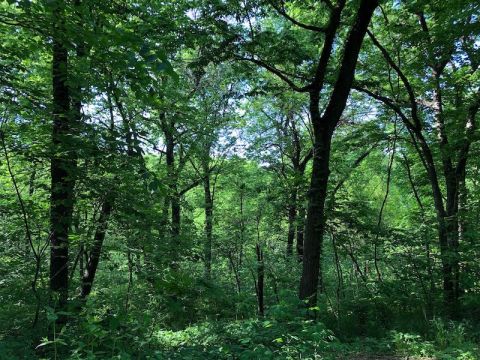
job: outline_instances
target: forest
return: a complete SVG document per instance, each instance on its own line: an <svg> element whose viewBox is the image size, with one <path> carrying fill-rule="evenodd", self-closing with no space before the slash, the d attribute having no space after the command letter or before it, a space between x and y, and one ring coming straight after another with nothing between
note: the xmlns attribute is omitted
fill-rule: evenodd
<svg viewBox="0 0 480 360"><path fill-rule="evenodd" d="M374 359L473 360L480 358L480 2L471 0L0 0L0 359Z"/></svg>

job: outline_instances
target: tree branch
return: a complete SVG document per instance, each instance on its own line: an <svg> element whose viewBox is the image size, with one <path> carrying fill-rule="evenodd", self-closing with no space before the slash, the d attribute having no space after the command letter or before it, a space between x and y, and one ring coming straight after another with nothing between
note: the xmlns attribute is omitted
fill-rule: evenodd
<svg viewBox="0 0 480 360"><path fill-rule="evenodd" d="M283 72L277 68L264 62L264 61L250 57L240 57L240 56L236 59L243 61L248 61L253 63L267 70L272 73L278 77L290 86L294 91L301 92L306 92L310 89L310 85L302 87L298 86Z"/></svg>
<svg viewBox="0 0 480 360"><path fill-rule="evenodd" d="M275 5L274 1L269 0L270 5L277 11L277 13L284 17L284 18L288 20L295 25L304 29L316 32L325 33L327 29L325 27L321 27L300 22L289 15L287 13L284 9L282 9L276 5Z"/></svg>
<svg viewBox="0 0 480 360"><path fill-rule="evenodd" d="M201 182L205 180L206 176L212 172L216 169L216 165L214 165L208 170L208 174L202 177L195 180L180 191L179 192L179 196L182 196L197 186L200 185Z"/></svg>
<svg viewBox="0 0 480 360"><path fill-rule="evenodd" d="M382 46L371 31L367 29L367 33L374 44L380 51L390 67L392 67L400 78L405 87L409 97L412 114L412 118L414 122L416 127L420 130L422 127L418 114L418 108L415 94L413 88L408 79L395 62L390 55L386 48Z"/></svg>
<svg viewBox="0 0 480 360"><path fill-rule="evenodd" d="M474 135L476 128L476 117L478 112L480 108L480 91L476 93L476 98L473 103L469 106L467 114L467 118L465 128L465 139L463 147L460 150L457 165L455 171L458 177L465 169L471 144L474 140Z"/></svg>

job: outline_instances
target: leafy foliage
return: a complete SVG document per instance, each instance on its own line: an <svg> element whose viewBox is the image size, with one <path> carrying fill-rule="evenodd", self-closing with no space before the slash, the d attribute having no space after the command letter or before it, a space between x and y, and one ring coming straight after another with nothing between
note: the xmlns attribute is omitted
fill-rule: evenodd
<svg viewBox="0 0 480 360"><path fill-rule="evenodd" d="M480 181L478 114L480 107L480 5L471 0L382 1L374 12L358 58L353 85L329 142L323 128L329 103L348 56L343 56L350 34L355 32L359 6L373 0L246 0L242 1L184 0L175 1L14 0L0 2L0 359L352 359L375 358L480 359L480 327ZM321 255L318 298L314 304L299 300L299 281L309 259L304 244L306 223L316 214L314 185L318 173L312 162L327 154L327 168L320 180L328 178L323 237L315 238ZM52 255L60 248L68 250L62 266L56 268ZM54 235L58 223L67 229L58 246ZM60 272L66 275L64 289L53 285ZM322 58L330 37L333 42L324 68ZM319 152L319 139L328 144L326 153Z"/></svg>

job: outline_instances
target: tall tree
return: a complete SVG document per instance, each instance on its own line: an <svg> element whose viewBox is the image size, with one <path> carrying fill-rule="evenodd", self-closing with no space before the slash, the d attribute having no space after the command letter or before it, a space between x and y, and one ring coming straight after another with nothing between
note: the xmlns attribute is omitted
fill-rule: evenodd
<svg viewBox="0 0 480 360"><path fill-rule="evenodd" d="M476 119L480 106L480 94L475 76L479 65L478 57L472 48L476 33L472 18L467 15L467 3L447 2L430 4L424 3L415 9L408 6L400 9L392 8L386 16L387 32L369 33L369 37L390 70L382 69L384 86L380 87L373 81L362 81L357 88L380 102L395 113L403 122L410 136L419 159L426 170L435 207L439 246L441 253L444 299L446 311L453 317L458 309L457 301L460 295L460 265L459 242L463 235L465 223L461 215L465 205L465 174L471 146L475 139ZM398 28L391 26L389 22L401 16L405 19ZM399 39L398 34L408 35L408 44L403 37ZM467 81L461 78L460 73L468 77ZM422 83L416 80L420 77L426 80ZM408 63L409 59L415 59L414 63ZM449 30L445 36L445 25ZM411 42L419 46L412 48ZM391 50L387 44L396 48Z"/></svg>
<svg viewBox="0 0 480 360"><path fill-rule="evenodd" d="M349 8L346 0L340 0L334 6L329 2L320 3L318 11L322 11L328 14L326 24L319 26L309 25L295 19L288 14L286 4L270 3L278 14L294 25L318 35L322 34L324 38L323 45L319 58L311 61L317 63L307 76L307 85L301 86L296 85L295 77L303 79L303 74L296 74L293 80L288 74L288 70L282 70L260 58L258 54L247 51L246 56L240 56L239 59L249 61L265 69L274 74L284 81L295 91L309 93L309 109L313 130L314 139L312 172L309 192L305 230L303 262L303 268L300 284L299 295L302 300L306 300L311 305L316 304L319 276L321 276L321 258L325 221L324 209L328 183L330 150L333 133L346 105L353 80L358 55L371 18L378 4L377 0L362 0L354 14L353 23L347 37L342 51L337 52L336 40L342 28L341 23L342 14ZM327 68L332 65L335 57L340 57L339 71L330 94L325 98ZM320 108L321 99L327 104L323 115ZM255 44L255 36L252 30L251 39ZM356 4L349 3L350 7Z"/></svg>
<svg viewBox="0 0 480 360"><path fill-rule="evenodd" d="M52 291L58 295L58 302L59 308L63 308L66 304L68 297L69 253L68 241L74 203L74 192L76 173L77 159L74 136L78 130L78 120L74 116L71 110L71 99L69 85L68 42L67 33L65 27L66 23L65 4L59 0L53 3L52 18L53 35L52 56L52 80L53 96L52 111L53 117L52 136L51 181L51 202L50 217L51 235L50 286Z"/></svg>

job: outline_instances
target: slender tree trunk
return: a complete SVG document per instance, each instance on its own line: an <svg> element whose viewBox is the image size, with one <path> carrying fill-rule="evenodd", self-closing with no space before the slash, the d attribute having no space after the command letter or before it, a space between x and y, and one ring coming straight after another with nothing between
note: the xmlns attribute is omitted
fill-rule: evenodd
<svg viewBox="0 0 480 360"><path fill-rule="evenodd" d="M332 233L331 236L332 242L332 246L334 253L335 265L336 269L337 281L337 286L336 293L338 312L340 312L340 298L343 297L343 274L341 265L338 253L338 249L334 233Z"/></svg>
<svg viewBox="0 0 480 360"><path fill-rule="evenodd" d="M28 192L30 200L31 200L33 195L34 195L35 189L36 171L37 173L36 167L36 163L34 160L32 163L32 171L29 178L29 192ZM28 257L30 255L31 247L30 240L29 242L28 236L26 236L25 249L25 255Z"/></svg>
<svg viewBox="0 0 480 360"><path fill-rule="evenodd" d="M245 229L244 208L244 198L245 184L242 183L240 186L240 210L239 208L240 212L239 214L240 218L240 241L238 254L238 265L239 269L242 265L243 261L243 249L245 238Z"/></svg>
<svg viewBox="0 0 480 360"><path fill-rule="evenodd" d="M239 270L234 261L234 256L233 258L232 252L228 252L228 257L232 271L234 274L237 291L237 294L240 295L241 291L241 282L239 272Z"/></svg>
<svg viewBox="0 0 480 360"><path fill-rule="evenodd" d="M68 239L74 203L74 192L77 161L72 136L76 131L75 120L71 113L70 104L71 100L68 85L68 52L64 42L64 16L62 6L59 1L53 15L54 26L53 45L52 74L53 96L53 122L52 133L53 153L51 159L50 237L51 245L50 268L50 287L54 295L58 297L58 309L63 309L66 305L68 297Z"/></svg>
<svg viewBox="0 0 480 360"><path fill-rule="evenodd" d="M467 227L466 214L467 216L467 189L465 181L466 175L465 168L458 175L458 227L459 241L460 243L464 241L468 240L466 235Z"/></svg>
<svg viewBox="0 0 480 360"><path fill-rule="evenodd" d="M181 221L181 216L180 197L177 185L177 176L175 166L175 156L174 152L175 148L175 143L172 124L167 124L164 118L162 120L163 124L162 125L165 137L166 145L166 160L168 177L169 189L168 199L170 204L171 214L171 230L170 232L171 236L170 241L171 261L170 263L172 267L176 267L178 260L178 252Z"/></svg>
<svg viewBox="0 0 480 360"><path fill-rule="evenodd" d="M434 169L433 158L423 138L420 141L427 164L427 170L431 185L436 213L440 251L440 256L442 264L443 291L444 297L444 306L449 316L454 317L457 309L457 299L458 285L456 282L458 271L458 227L457 212L455 208L456 200L451 198L451 196L458 196L451 190L447 192L447 209L445 209L436 171Z"/></svg>
<svg viewBox="0 0 480 360"><path fill-rule="evenodd" d="M259 243L256 244L257 264L257 290L258 308L258 312L260 317L264 317L264 273L265 273L264 269L263 252Z"/></svg>
<svg viewBox="0 0 480 360"><path fill-rule="evenodd" d="M180 232L181 222L181 217L180 196L178 193L176 185L173 187L174 193L172 194L171 205L171 216L172 236L174 241L173 246L174 250L178 248L179 244L178 244Z"/></svg>
<svg viewBox="0 0 480 360"><path fill-rule="evenodd" d="M296 248L297 254L299 261L303 260L304 237L305 221L306 211L305 207L302 202L299 202L298 209L298 213L296 229L297 232L296 237Z"/></svg>
<svg viewBox="0 0 480 360"><path fill-rule="evenodd" d="M296 185L292 192L289 200L288 211L288 226L287 249L287 257L290 258L293 254L293 248L295 237L296 228L297 212L297 190Z"/></svg>
<svg viewBox="0 0 480 360"><path fill-rule="evenodd" d="M129 250L127 251L127 255L128 267L129 277L125 302L125 311L127 311L128 313L130 302L131 291L133 283L133 268L134 266L131 251Z"/></svg>
<svg viewBox="0 0 480 360"><path fill-rule="evenodd" d="M172 194L170 195L171 207L171 216L170 249L170 265L173 269L177 269L179 265L179 261L180 239L181 217L180 197L178 193L176 183L171 186Z"/></svg>
<svg viewBox="0 0 480 360"><path fill-rule="evenodd" d="M210 174L207 163L207 166L204 166L204 172L205 176L204 181L205 212L205 243L204 250L205 272L205 276L208 281L211 277L212 255L212 241L213 219L213 200L211 191L210 180Z"/></svg>
<svg viewBox="0 0 480 360"><path fill-rule="evenodd" d="M169 214L170 200L168 195L165 195L164 200L164 202L161 217L159 227L159 237L161 242L164 242L166 238L169 219Z"/></svg>
<svg viewBox="0 0 480 360"><path fill-rule="evenodd" d="M86 298L90 294L100 258L101 252L107 229L108 222L111 214L114 200L113 195L109 194L104 201L100 214L94 238L94 242L92 250L90 251L90 255L82 276L82 283L81 298Z"/></svg>

